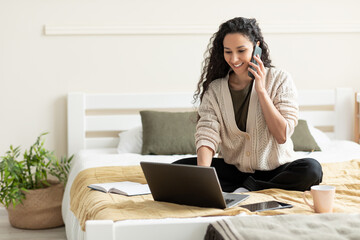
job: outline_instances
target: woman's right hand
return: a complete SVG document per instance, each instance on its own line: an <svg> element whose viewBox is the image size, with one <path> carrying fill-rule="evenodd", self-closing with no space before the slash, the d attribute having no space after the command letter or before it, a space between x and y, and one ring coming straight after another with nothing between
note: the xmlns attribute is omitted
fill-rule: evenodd
<svg viewBox="0 0 360 240"><path fill-rule="evenodd" d="M212 158L214 154L214 152L210 147L204 146L202 146L198 149L197 154L197 165L200 166L204 166L208 167L211 166Z"/></svg>

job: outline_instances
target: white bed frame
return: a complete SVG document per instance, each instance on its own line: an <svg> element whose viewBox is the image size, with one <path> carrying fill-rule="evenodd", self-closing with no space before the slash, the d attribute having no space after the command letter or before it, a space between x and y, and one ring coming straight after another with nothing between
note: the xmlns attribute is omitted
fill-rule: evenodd
<svg viewBox="0 0 360 240"><path fill-rule="evenodd" d="M141 120L138 112L143 109L182 111L186 109L194 109L192 102L192 93L170 93L148 94L99 94L69 93L68 98L68 152L69 156L83 149L102 148L116 148L118 141L117 133L141 125ZM299 90L300 119L306 119L310 124L323 130L333 139L346 140L353 140L354 126L354 91L345 87L332 90ZM125 223L106 220L86 221L86 240L105 239L169 239L170 235L172 239L203 239L208 224L220 218L196 218L196 220L188 219L171 219L154 221L130 222Z"/></svg>

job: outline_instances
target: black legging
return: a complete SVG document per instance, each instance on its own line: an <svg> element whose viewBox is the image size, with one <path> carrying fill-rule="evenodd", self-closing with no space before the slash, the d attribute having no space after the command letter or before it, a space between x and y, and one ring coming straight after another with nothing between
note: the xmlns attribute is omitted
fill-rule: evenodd
<svg viewBox="0 0 360 240"><path fill-rule="evenodd" d="M321 165L315 159L309 158L305 158L284 164L273 170L269 171L256 171L253 173L244 173L240 171L233 165L225 163L223 158L213 158L211 166L215 168L223 191L226 192L232 192L238 188L243 187L251 191L254 191L271 188L278 188L288 190L304 191L310 189L310 187L321 183L323 174ZM197 157L192 158L185 158L174 162L174 164L178 164L197 165Z"/></svg>

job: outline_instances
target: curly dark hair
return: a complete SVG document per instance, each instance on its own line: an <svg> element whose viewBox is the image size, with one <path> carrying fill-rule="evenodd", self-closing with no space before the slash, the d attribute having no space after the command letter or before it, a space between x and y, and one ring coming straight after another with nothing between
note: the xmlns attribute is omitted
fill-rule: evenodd
<svg viewBox="0 0 360 240"><path fill-rule="evenodd" d="M204 94L207 90L210 83L216 79L225 77L229 71L230 67L227 63L224 58L224 53L223 41L226 35L232 33L238 33L242 34L248 38L254 45L259 41L260 43L260 47L262 50L261 60L263 61L265 67L272 67L270 58L269 57L269 51L268 46L264 40L256 19L252 18L250 19L241 17L237 17L227 21L221 24L218 31L210 38L210 42L204 55L205 58L203 64L203 68L201 76L197 86L197 89L194 94L194 102L196 102L200 95L200 102L202 99Z"/></svg>

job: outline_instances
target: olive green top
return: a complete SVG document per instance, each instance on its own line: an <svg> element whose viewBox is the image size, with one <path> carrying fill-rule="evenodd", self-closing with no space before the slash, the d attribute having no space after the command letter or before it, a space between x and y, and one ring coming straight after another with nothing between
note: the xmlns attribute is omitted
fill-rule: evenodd
<svg viewBox="0 0 360 240"><path fill-rule="evenodd" d="M238 127L241 131L246 132L246 125L249 105L252 86L253 84L253 80L251 83L247 85L244 89L238 90L232 90L229 84L229 88L232 100L234 112L235 114L235 120Z"/></svg>

